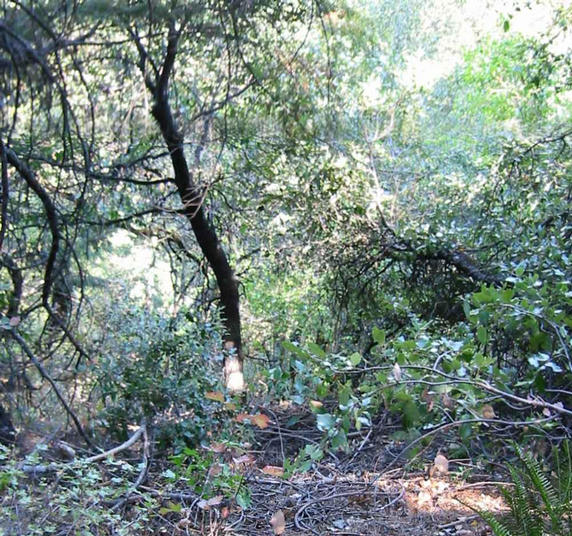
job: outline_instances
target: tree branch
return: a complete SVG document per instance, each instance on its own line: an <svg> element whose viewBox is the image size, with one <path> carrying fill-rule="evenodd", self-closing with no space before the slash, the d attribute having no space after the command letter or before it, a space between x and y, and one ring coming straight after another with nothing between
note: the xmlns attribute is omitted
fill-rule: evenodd
<svg viewBox="0 0 572 536"><path fill-rule="evenodd" d="M42 301L44 305L49 308L49 298L50 298L54 272L61 239L61 234L59 226L59 221L55 205L46 191L39 182L29 167L21 161L13 150L5 147L3 152L6 154L7 160L18 172L23 178L28 185L36 194L39 198L45 210L52 238L52 242L46 264L42 294Z"/></svg>
<svg viewBox="0 0 572 536"><path fill-rule="evenodd" d="M8 330L8 331L13 339L15 340L34 365L42 377L49 383L58 399L73 422L78 432L89 447L94 448L94 445L85 432L79 420L67 402L56 384L22 337L15 329Z"/></svg>
<svg viewBox="0 0 572 536"><path fill-rule="evenodd" d="M0 254L2 253L3 245L7 229L8 221L8 209L9 193L8 174L7 170L8 166L4 142L0 139L1 176L1 183L0 216Z"/></svg>

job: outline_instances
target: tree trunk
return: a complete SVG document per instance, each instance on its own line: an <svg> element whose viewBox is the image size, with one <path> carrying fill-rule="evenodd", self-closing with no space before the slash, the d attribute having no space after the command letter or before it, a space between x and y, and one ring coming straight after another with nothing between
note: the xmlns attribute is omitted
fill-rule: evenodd
<svg viewBox="0 0 572 536"><path fill-rule="evenodd" d="M179 195L182 201L185 215L189 220L198 243L215 275L220 294L222 319L225 330L224 340L225 358L224 368L226 385L229 390L240 391L244 388L239 301L238 280L229 262L214 228L209 222L202 205L203 200L202 189L195 184L184 153L183 137L177 127L169 102L168 94L169 76L175 59L178 34L171 31L167 52L160 77L154 83L147 79L147 86L152 91L155 102L152 111L153 116L157 122L169 151Z"/></svg>

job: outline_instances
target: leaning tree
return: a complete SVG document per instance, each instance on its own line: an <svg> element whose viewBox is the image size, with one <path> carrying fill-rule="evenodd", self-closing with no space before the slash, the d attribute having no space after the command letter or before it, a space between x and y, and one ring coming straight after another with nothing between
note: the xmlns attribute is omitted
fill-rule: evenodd
<svg viewBox="0 0 572 536"><path fill-rule="evenodd" d="M224 162L236 106L257 106L257 94L266 107L271 104L266 84L288 68L288 57L300 49L292 35L296 29L313 24L320 12L319 4L290 1L279 2L214 0L209 2L137 1L127 3L92 0L77 2L14 1L3 4L0 24L1 158L0 299L2 338L6 341L1 372L7 386L31 387L28 371L31 366L51 387L83 436L88 440L62 388L46 366L51 355L70 354L66 367L76 370L97 351L82 325L85 302L86 259L112 230L121 226L144 237L160 235L171 245L187 249L185 259L203 257L214 276L218 290L224 336L225 380L229 389L243 389L239 283L221 232L221 218L231 218L233 207L221 215L209 201L211 190L239 189L225 173ZM172 228L188 225L199 247L199 254L188 251L189 245ZM232 140L233 148L242 140Z"/></svg>

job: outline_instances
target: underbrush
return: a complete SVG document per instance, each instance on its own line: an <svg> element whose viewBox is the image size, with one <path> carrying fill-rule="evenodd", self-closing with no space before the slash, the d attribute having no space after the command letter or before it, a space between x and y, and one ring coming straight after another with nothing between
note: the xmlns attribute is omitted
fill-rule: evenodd
<svg viewBox="0 0 572 536"><path fill-rule="evenodd" d="M113 311L106 323L121 327L107 335L97 366L92 393L93 398L97 400L100 425L117 440L125 440L131 427L152 421L156 439L161 446L178 449L199 444L215 431L222 429L226 414L217 403L205 396L205 393L221 390L220 373L224 357L222 352L221 329L217 324L196 321L189 312L183 311L171 319L137 309L132 311Z"/></svg>

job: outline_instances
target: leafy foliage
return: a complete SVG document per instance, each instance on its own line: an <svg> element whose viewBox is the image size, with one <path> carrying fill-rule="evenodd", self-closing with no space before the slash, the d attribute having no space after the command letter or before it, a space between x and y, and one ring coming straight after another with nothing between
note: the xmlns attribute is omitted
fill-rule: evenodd
<svg viewBox="0 0 572 536"><path fill-rule="evenodd" d="M217 428L224 415L217 401L210 400L206 394L218 388L215 371L222 361L221 338L215 325L196 323L190 314L182 311L175 317L170 318L156 317L143 310L134 308L125 312L118 308L111 313L108 321L123 328L107 336L101 355L95 384L102 408L99 422L121 439L126 439L128 426L152 420L156 423L159 441L180 446L187 444L196 445L205 439L206 430Z"/></svg>
<svg viewBox="0 0 572 536"><path fill-rule="evenodd" d="M392 441L413 458L446 430L451 453L485 463L506 437L555 443L570 435L572 373L571 170L569 9L564 2L516 2L500 11L489 2L479 15L468 15L472 3L440 0L429 6L420 0L239 2L75 2L25 0L0 7L0 171L0 372L2 401L22 429L41 420L62 431L70 419L83 440L127 437L130 426L146 422L162 452L176 453L163 477L171 485L185 481L204 501L233 500L248 508L248 490L224 454L201 450L218 438L236 445L247 433L236 424L269 427L267 414L233 405L221 385L221 364L233 351L223 348L229 334L223 287L236 289L236 327L244 340L250 402L285 401L312 410L321 440L301 446L298 456L281 460L285 478L309 469L329 454L352 453L356 435L369 433L381 418L395 425ZM561 529L556 520L570 492L565 477L556 484L522 452L524 470L513 469L512 509L528 530ZM55 507L57 524L97 533L98 520L76 521L66 500L91 513L125 487L103 485L102 501L89 491L82 495L69 477ZM0 484L37 516L31 496L17 491L24 477L7 458ZM541 9L544 30L516 31L518 16ZM86 488L104 484L102 473L78 466L74 477ZM98 512L100 525L121 534L113 513ZM521 530L483 514L500 535ZM223 276L208 258L220 253L231 269ZM469 32L466 20L475 26L485 25L461 46L454 38ZM203 232L219 238L211 245L194 240Z"/></svg>

